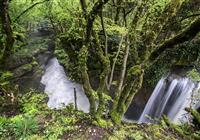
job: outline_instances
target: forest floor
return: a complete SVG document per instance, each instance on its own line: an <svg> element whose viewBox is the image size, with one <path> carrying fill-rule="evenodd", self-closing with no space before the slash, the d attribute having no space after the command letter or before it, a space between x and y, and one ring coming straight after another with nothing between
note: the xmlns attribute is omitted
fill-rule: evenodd
<svg viewBox="0 0 200 140"><path fill-rule="evenodd" d="M134 124L122 123L121 125L115 126L110 123L108 125L100 126L95 123L89 114L86 114L81 111L74 110L73 105L69 105L69 106L61 110L57 110L51 109L47 107L47 95L43 93L39 93L32 91L20 97L18 104L11 107L7 106L5 111L0 113L0 140L16 140L20 139L25 140L59 140L57 139L66 140L103 140L101 139L110 140L184 140L188 140L174 130L168 127L165 123L157 124Z"/></svg>

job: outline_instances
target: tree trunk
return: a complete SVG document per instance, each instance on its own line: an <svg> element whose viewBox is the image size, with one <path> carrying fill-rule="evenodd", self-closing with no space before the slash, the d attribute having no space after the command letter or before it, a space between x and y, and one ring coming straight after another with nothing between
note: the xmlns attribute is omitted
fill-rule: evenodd
<svg viewBox="0 0 200 140"><path fill-rule="evenodd" d="M82 48L80 49L79 58L79 67L82 77L83 82L83 86L90 103L90 113L94 116L95 116L96 108L95 97L94 93L95 93L91 86L89 76L87 70L87 65L88 53L88 49L90 45L91 37L93 29L93 25L96 18L100 13L101 12L103 7L109 0L98 0L94 5L92 9L87 17L85 17L87 23L86 30L86 36L84 40ZM84 3L86 2L81 0L80 2L81 2L83 12L85 12L87 7L83 5L83 1Z"/></svg>
<svg viewBox="0 0 200 140"><path fill-rule="evenodd" d="M118 87L115 93L114 102L113 100L112 109L110 112L111 112L111 117L112 116L113 116L112 114L114 113L115 114L119 112L116 111L119 103L120 98L122 93L124 81L127 67L127 62L129 54L129 51L130 47L128 42L127 43L124 56L123 61L121 75L119 81ZM118 123L119 122L115 120L117 119L113 119L113 121ZM114 115L114 118L115 117L117 116L118 119L119 117L118 115ZM126 40L127 42L128 40L128 39Z"/></svg>
<svg viewBox="0 0 200 140"><path fill-rule="evenodd" d="M122 36L120 43L118 47L118 50L114 59L113 58L113 62L110 76L108 86L108 91L110 89L113 79L114 72L115 70L115 66L120 52L123 41L123 38L125 37Z"/></svg>
<svg viewBox="0 0 200 140"><path fill-rule="evenodd" d="M104 55L104 53L99 43L100 42L97 42L98 45L97 49L97 53L99 57L103 67L103 71L101 73L100 78L100 82L99 87L97 91L97 92L99 99L99 103L96 115L96 118L100 118L101 117L103 112L106 108L106 100L104 96L107 92L106 89L107 77L110 72L110 61L107 55ZM98 41L98 39L95 40Z"/></svg>
<svg viewBox="0 0 200 140"><path fill-rule="evenodd" d="M81 6L83 13L83 14L86 19L87 15L87 6L86 2L87 4L86 0L80 0Z"/></svg>
<svg viewBox="0 0 200 140"><path fill-rule="evenodd" d="M2 67L4 67L6 62L6 59L9 58L12 52L12 48L14 43L13 32L11 26L11 22L10 20L8 8L9 8L9 0L2 0L1 3L1 7L0 5L1 10L0 17L1 15L2 30L3 32L6 36L6 41L4 46L4 50L1 62Z"/></svg>
<svg viewBox="0 0 200 140"><path fill-rule="evenodd" d="M142 86L143 81L144 71L141 67L140 65L136 65L129 69L127 78L125 86L121 94L118 99L116 107L111 111L111 117L114 122L114 123L119 124L121 121L121 119L124 114L127 110L131 103L135 95L139 90Z"/></svg>
<svg viewBox="0 0 200 140"><path fill-rule="evenodd" d="M79 55L79 67L81 74L81 75L83 82L83 86L85 93L88 98L90 105L90 113L93 115L95 115L96 107L95 98L94 94L95 92L92 88L90 82L89 76L87 70L87 66L88 50L88 46L86 46L84 45L81 49Z"/></svg>
<svg viewBox="0 0 200 140"><path fill-rule="evenodd" d="M122 0L117 0L115 6L117 7L116 10L115 19L114 20L116 25L118 23L120 14L122 7L121 6Z"/></svg>

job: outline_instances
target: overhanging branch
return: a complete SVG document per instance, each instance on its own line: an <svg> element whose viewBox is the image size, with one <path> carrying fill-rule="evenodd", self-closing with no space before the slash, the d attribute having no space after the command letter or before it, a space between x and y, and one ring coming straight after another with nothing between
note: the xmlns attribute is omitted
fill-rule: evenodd
<svg viewBox="0 0 200 140"><path fill-rule="evenodd" d="M200 16L200 13L195 13L197 14L193 14L182 18L180 21L181 22L189 18L196 17L196 16Z"/></svg>
<svg viewBox="0 0 200 140"><path fill-rule="evenodd" d="M176 44L177 45L183 43L192 39L200 32L200 18L196 19L192 24L191 22L191 25L179 34L170 39L166 41L160 46L152 52L150 56L150 60L155 60L159 55L165 51L165 50L174 48Z"/></svg>
<svg viewBox="0 0 200 140"><path fill-rule="evenodd" d="M34 8L36 6L45 2L49 1L50 0L46 0L39 2L35 3L29 7L17 16L14 20L15 23L17 20L19 20L19 18L25 14L30 10Z"/></svg>

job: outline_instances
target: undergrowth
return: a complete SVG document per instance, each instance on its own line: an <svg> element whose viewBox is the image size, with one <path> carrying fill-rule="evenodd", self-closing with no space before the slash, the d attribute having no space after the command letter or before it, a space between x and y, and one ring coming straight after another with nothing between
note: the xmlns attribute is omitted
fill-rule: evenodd
<svg viewBox="0 0 200 140"><path fill-rule="evenodd" d="M81 111L75 110L72 104L61 110L52 109L48 108L47 104L48 98L46 94L33 91L31 91L18 98L18 103L20 107L19 113L12 116L8 116L0 115L0 140L60 140L58 139L64 140L68 139L75 140L97 139L114 140L156 140L174 140L178 139L183 140L189 138L199 138L197 137L188 137L188 135L199 135L199 131L194 132L192 129L195 129L189 125L184 125L180 126L174 125L167 123L163 120L158 124L130 124L124 123L118 126L113 125L112 122L107 119L105 120L101 120L100 123L95 122L89 114L86 114Z"/></svg>

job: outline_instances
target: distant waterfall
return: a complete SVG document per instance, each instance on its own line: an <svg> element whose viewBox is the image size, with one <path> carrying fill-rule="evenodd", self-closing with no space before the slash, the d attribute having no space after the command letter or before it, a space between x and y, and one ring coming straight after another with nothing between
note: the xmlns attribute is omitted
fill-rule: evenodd
<svg viewBox="0 0 200 140"><path fill-rule="evenodd" d="M62 108L71 103L74 103L74 88L76 88L77 96L77 106L79 110L82 110L87 113L89 112L89 102L85 94L84 93L82 86L79 84L71 82L66 75L66 74L63 67L61 66L56 58L54 58L50 60L46 67L46 71L41 80L41 83L45 85L45 93L47 93L49 98L48 102L48 106L51 108L55 108L58 109Z"/></svg>
<svg viewBox="0 0 200 140"><path fill-rule="evenodd" d="M185 107L189 107L191 100L191 96L195 88L196 87L194 82L193 82L188 78L184 78L178 77L180 78L175 78L172 76L168 76L170 77L163 77L158 83L154 90L145 107L139 119L138 123L143 123L154 122L154 119L158 119L162 117L163 114L167 116L172 120L176 122L180 121L179 120L179 119L183 119L185 113L184 109Z"/></svg>

